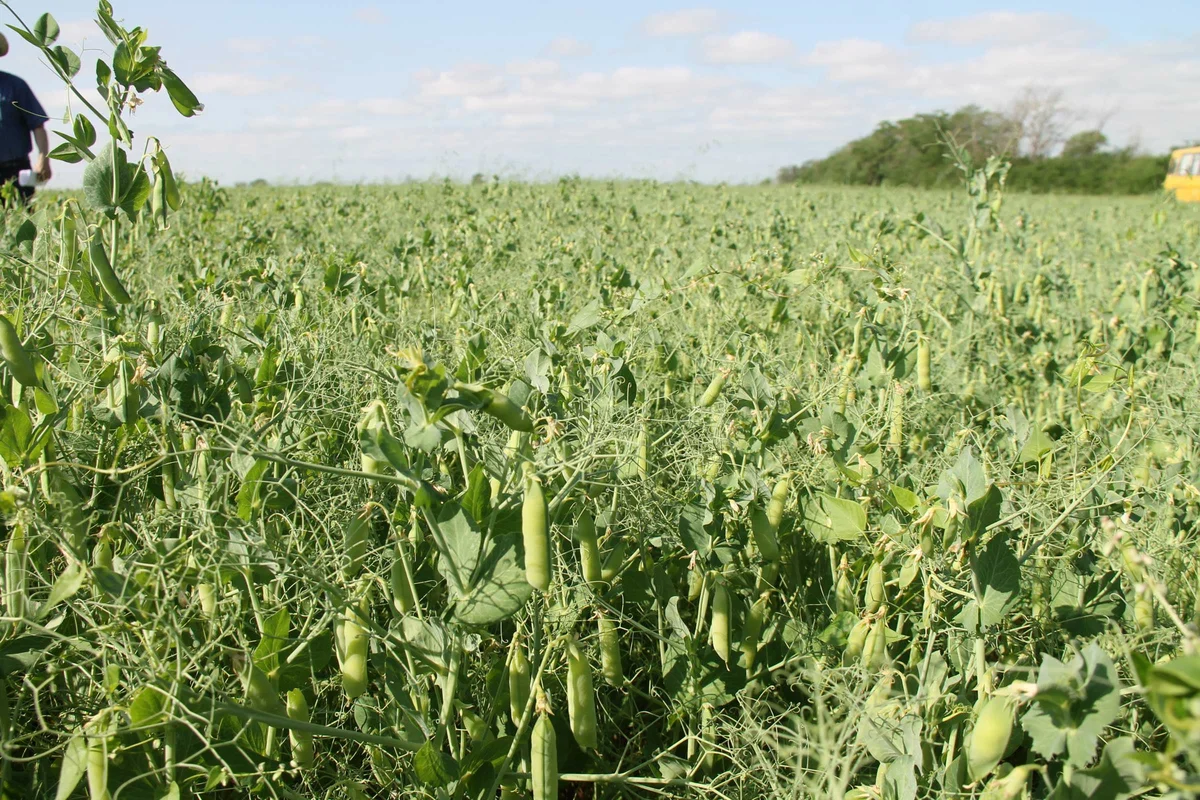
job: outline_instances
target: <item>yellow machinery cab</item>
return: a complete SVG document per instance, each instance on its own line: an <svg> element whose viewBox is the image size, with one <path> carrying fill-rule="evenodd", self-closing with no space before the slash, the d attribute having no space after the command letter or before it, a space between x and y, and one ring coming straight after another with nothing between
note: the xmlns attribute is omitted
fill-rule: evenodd
<svg viewBox="0 0 1200 800"><path fill-rule="evenodd" d="M1176 150L1171 153L1167 176L1164 182L1164 189L1175 194L1178 200L1186 202L1200 202L1200 145Z"/></svg>

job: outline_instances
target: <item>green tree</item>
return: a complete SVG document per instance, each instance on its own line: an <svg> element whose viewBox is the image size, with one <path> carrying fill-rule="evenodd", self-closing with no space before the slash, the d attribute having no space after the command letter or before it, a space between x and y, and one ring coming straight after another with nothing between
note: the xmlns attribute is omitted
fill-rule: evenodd
<svg viewBox="0 0 1200 800"><path fill-rule="evenodd" d="M1109 143L1107 137L1099 130L1085 130L1072 135L1065 143L1061 154L1062 158L1075 158L1096 155Z"/></svg>

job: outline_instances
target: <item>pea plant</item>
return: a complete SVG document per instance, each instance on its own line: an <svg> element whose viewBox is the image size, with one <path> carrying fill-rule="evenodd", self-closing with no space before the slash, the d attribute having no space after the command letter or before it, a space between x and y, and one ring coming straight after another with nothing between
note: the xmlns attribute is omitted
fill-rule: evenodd
<svg viewBox="0 0 1200 800"><path fill-rule="evenodd" d="M0 514L4 552L0 601L0 787L6 796L114 798L669 797L1001 798L1190 797L1197 788L1200 591L1195 355L1200 344L1196 218L1148 197L1104 201L1005 195L1006 163L958 160L960 193L562 181L552 185L432 182L370 187L233 187L175 180L162 143L128 128L141 99L162 89L184 117L202 109L141 28L126 29L102 1L96 18L113 51L96 62L97 91L77 89L80 57L61 46L53 17L12 26L69 86L73 112L54 157L87 163L82 193L50 197L4 218L0 291Z"/></svg>

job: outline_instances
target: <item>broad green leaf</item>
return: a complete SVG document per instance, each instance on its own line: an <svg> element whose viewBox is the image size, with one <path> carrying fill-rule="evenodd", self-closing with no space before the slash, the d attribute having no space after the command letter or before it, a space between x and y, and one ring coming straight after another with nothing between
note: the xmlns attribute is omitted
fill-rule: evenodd
<svg viewBox="0 0 1200 800"><path fill-rule="evenodd" d="M180 78L171 70L165 66L160 68L160 73L163 85L166 89L173 104L179 113L185 117L190 117L203 111L205 107Z"/></svg>
<svg viewBox="0 0 1200 800"><path fill-rule="evenodd" d="M1042 456L1053 448L1055 442L1039 428L1033 426L1017 459L1022 464L1039 461Z"/></svg>
<svg viewBox="0 0 1200 800"><path fill-rule="evenodd" d="M44 13L37 19L32 28L32 32L41 44L48 47L54 43L60 34L60 28L54 17L48 13Z"/></svg>
<svg viewBox="0 0 1200 800"><path fill-rule="evenodd" d="M435 523L439 548L444 548L438 561L438 568L451 588L455 589L459 586L468 587L481 557L482 537L475 522L462 507L454 503L446 503Z"/></svg>
<svg viewBox="0 0 1200 800"><path fill-rule="evenodd" d="M1077 767L1085 767L1092 761L1100 735L1116 718L1120 710L1120 684L1115 666L1108 655L1093 642L1067 665L1045 654L1038 676L1038 692L1032 705L1022 718L1022 726L1031 737L1034 750L1047 759L1055 758L1065 750L1068 755L1068 762Z"/></svg>
<svg viewBox="0 0 1200 800"><path fill-rule="evenodd" d="M525 576L523 565L518 559L516 537L510 535L490 539L487 544L487 550L480 564L478 573L465 594L458 597L455 604L455 616L464 623L476 625L485 625L509 618L527 603L533 591Z"/></svg>
<svg viewBox="0 0 1200 800"><path fill-rule="evenodd" d="M236 497L237 509L238 516L246 521L250 521L263 504L261 496L262 478L270 467L270 462L264 459L258 459L244 476Z"/></svg>
<svg viewBox="0 0 1200 800"><path fill-rule="evenodd" d="M860 537L867 528L867 515L861 504L855 501L822 494L805 504L805 517L808 531L820 542L825 543L854 540Z"/></svg>
<svg viewBox="0 0 1200 800"><path fill-rule="evenodd" d="M435 747L432 740L427 740L414 755L414 766L418 779L427 785L435 787L444 787L458 778L458 764L452 757Z"/></svg>
<svg viewBox="0 0 1200 800"><path fill-rule="evenodd" d="M468 487L462 499L462 505L467 514L474 520L486 520L489 514L491 497L491 486L481 461L473 467L468 479Z"/></svg>
<svg viewBox="0 0 1200 800"><path fill-rule="evenodd" d="M4 408L3 415L0 419L0 455L11 470L19 467L29 448L32 430L32 426L28 413L22 408L9 405Z"/></svg>
<svg viewBox="0 0 1200 800"><path fill-rule="evenodd" d="M973 599L966 604L956 619L958 623L972 633L995 626L1004 619L1005 610L1019 589L1020 579L1019 562L1012 548L1007 534L1001 533L993 537L976 560L976 575L984 592L982 604Z"/></svg>
<svg viewBox="0 0 1200 800"><path fill-rule="evenodd" d="M685 548L690 552L696 552L703 556L707 556L710 551L712 538L705 527L713 520L707 508L697 503L690 503L681 510L678 522L678 533Z"/></svg>
<svg viewBox="0 0 1200 800"><path fill-rule="evenodd" d="M262 636L252 655L254 663L270 676L280 667L279 656L280 652L287 642L290 630L290 616L286 608L281 608L263 623Z"/></svg>
<svg viewBox="0 0 1200 800"><path fill-rule="evenodd" d="M48 596L39 609L36 617L43 621L58 604L73 597L82 588L87 578L87 572L82 565L77 562L72 562L66 566L53 585Z"/></svg>

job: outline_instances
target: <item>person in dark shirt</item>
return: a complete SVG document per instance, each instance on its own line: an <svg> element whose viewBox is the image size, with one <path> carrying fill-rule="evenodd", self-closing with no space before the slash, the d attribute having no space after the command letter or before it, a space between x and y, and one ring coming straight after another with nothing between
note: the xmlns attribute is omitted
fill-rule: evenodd
<svg viewBox="0 0 1200 800"><path fill-rule="evenodd" d="M0 185L17 182L20 171L32 169L41 183L52 178L48 155L48 140L44 124L47 118L44 110L26 82L16 76L0 70ZM33 194L33 188L28 186L17 186L22 199L27 202ZM0 57L8 53L8 42L0 33ZM35 166L31 165L30 158L33 141L37 146L38 154Z"/></svg>

